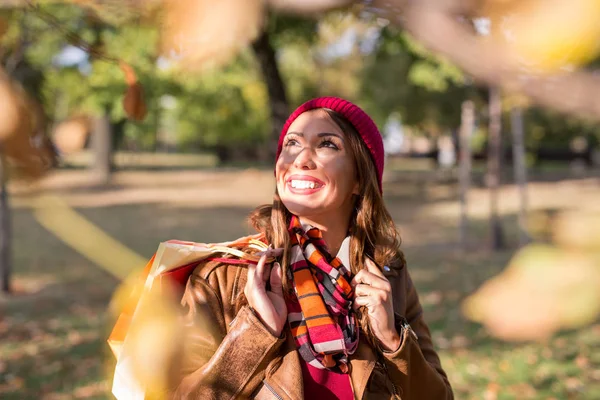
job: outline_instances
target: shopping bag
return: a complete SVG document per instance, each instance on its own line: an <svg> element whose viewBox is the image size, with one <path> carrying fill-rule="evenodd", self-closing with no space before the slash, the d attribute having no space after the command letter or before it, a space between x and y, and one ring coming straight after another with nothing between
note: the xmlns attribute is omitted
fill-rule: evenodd
<svg viewBox="0 0 600 400"><path fill-rule="evenodd" d="M257 263L260 256L244 252L237 248L247 247L262 251L268 250L262 235L252 235L229 242L209 244L172 240L160 243L158 249L142 271L114 326L108 339L108 343L117 361L114 374L112 392L118 400L144 400L147 389L134 377L132 365L132 343L128 342L128 334L132 325L135 321L136 314L142 301L150 292L154 294L159 293L168 285L170 295L182 297L188 278L196 267L203 261L216 260L236 264Z"/></svg>

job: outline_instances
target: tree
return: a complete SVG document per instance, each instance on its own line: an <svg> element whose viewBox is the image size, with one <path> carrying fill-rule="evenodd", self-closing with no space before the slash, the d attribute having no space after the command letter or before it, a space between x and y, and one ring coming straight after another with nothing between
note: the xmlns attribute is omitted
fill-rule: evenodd
<svg viewBox="0 0 600 400"><path fill-rule="evenodd" d="M519 190L519 211L518 215L519 235L519 245L523 246L529 241L529 237L527 233L527 212L528 208L527 193L527 168L525 155L523 114L520 107L515 106L510 110L511 122L511 127L513 143L513 162L514 178Z"/></svg>
<svg viewBox="0 0 600 400"><path fill-rule="evenodd" d="M475 121L475 108L472 101L467 100L463 102L462 107L461 124L459 138L459 197L461 212L459 227L459 240L462 248L466 250L468 241L467 237L468 221L468 193L470 188L472 167L471 143Z"/></svg>
<svg viewBox="0 0 600 400"><path fill-rule="evenodd" d="M289 98L283 76L276 55L276 51L281 51L283 46L288 45L292 42L305 41L311 43L316 36L317 20L289 15L270 13L267 17L267 22L264 29L252 43L251 47L257 59L267 89L271 119L271 131L268 142L268 148L272 150L265 154L270 160L274 157L280 132L290 112Z"/></svg>
<svg viewBox="0 0 600 400"><path fill-rule="evenodd" d="M43 109L35 99L39 98L44 80L43 74L30 63L26 56L31 40L30 32L25 28L27 24L26 15L18 15L18 25L21 35L10 37L14 32L3 32L9 39L0 41L0 101L2 108L0 115L0 290L6 293L11 291L12 262L11 255L12 230L10 209L6 182L15 175L28 178L36 178L43 174L47 168L55 165L54 151L47 138L48 121ZM15 17L11 12L1 17Z"/></svg>
<svg viewBox="0 0 600 400"><path fill-rule="evenodd" d="M462 102L473 95L474 91L468 84L468 79L455 67L447 61L430 53L412 39L407 33L391 26L387 26L381 30L375 49L364 70L362 77L363 83L361 91L374 115L382 122L393 112L398 112L401 116L403 124L415 127L421 131L434 135L447 130L456 130L460 124ZM389 89L392 84L395 90Z"/></svg>
<svg viewBox="0 0 600 400"><path fill-rule="evenodd" d="M502 127L501 123L502 117L502 107L501 96L498 88L489 88L489 120L488 135L489 139L488 144L488 160L486 178L490 194L490 233L489 237L491 249L496 251L504 248L505 244L503 230L498 212L499 206L499 189L501 185L502 176L501 171L503 154L502 147Z"/></svg>

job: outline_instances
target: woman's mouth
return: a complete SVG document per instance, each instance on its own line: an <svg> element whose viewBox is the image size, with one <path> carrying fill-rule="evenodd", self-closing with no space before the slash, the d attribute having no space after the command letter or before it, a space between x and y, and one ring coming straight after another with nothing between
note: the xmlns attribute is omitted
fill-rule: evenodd
<svg viewBox="0 0 600 400"><path fill-rule="evenodd" d="M321 189L325 184L319 180L315 178L301 177L292 177L287 180L287 185L292 193L303 194L311 194Z"/></svg>

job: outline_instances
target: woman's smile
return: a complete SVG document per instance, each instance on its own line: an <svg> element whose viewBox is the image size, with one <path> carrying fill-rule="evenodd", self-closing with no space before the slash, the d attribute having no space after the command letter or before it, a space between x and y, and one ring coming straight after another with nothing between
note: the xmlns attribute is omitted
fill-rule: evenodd
<svg viewBox="0 0 600 400"><path fill-rule="evenodd" d="M325 186L325 183L318 179L314 177L307 175L301 175L295 174L288 177L286 181L287 186L290 191L295 194L304 195L309 195L315 193L320 190Z"/></svg>

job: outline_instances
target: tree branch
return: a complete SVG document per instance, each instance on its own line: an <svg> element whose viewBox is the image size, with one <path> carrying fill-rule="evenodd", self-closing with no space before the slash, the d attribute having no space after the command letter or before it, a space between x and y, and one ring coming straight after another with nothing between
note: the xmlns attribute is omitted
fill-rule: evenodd
<svg viewBox="0 0 600 400"><path fill-rule="evenodd" d="M27 7L41 19L49 25L60 31L71 45L81 49L96 59L100 59L109 62L118 63L121 61L116 58L107 55L103 52L99 51L83 39L76 33L64 28L64 24L57 18L53 15L45 11L31 0L24 0Z"/></svg>
<svg viewBox="0 0 600 400"><path fill-rule="evenodd" d="M523 94L539 105L551 108L562 112L600 120L600 99L597 95L600 91L600 76L583 70L552 75L535 75L527 72L515 61L515 57L503 46L487 37L483 37L474 32L472 25L463 23L471 15L475 15L478 11L477 3L466 0L423 0L412 2L405 0L397 0L392 2L375 1L375 6L379 3L386 3L386 7L375 9L377 14L404 28L428 49L445 57L462 69L475 80L489 86L500 86L509 91Z"/></svg>
<svg viewBox="0 0 600 400"><path fill-rule="evenodd" d="M277 12L285 12L299 14L314 14L327 12L336 9L347 7L359 2L355 0L268 0L268 5Z"/></svg>

